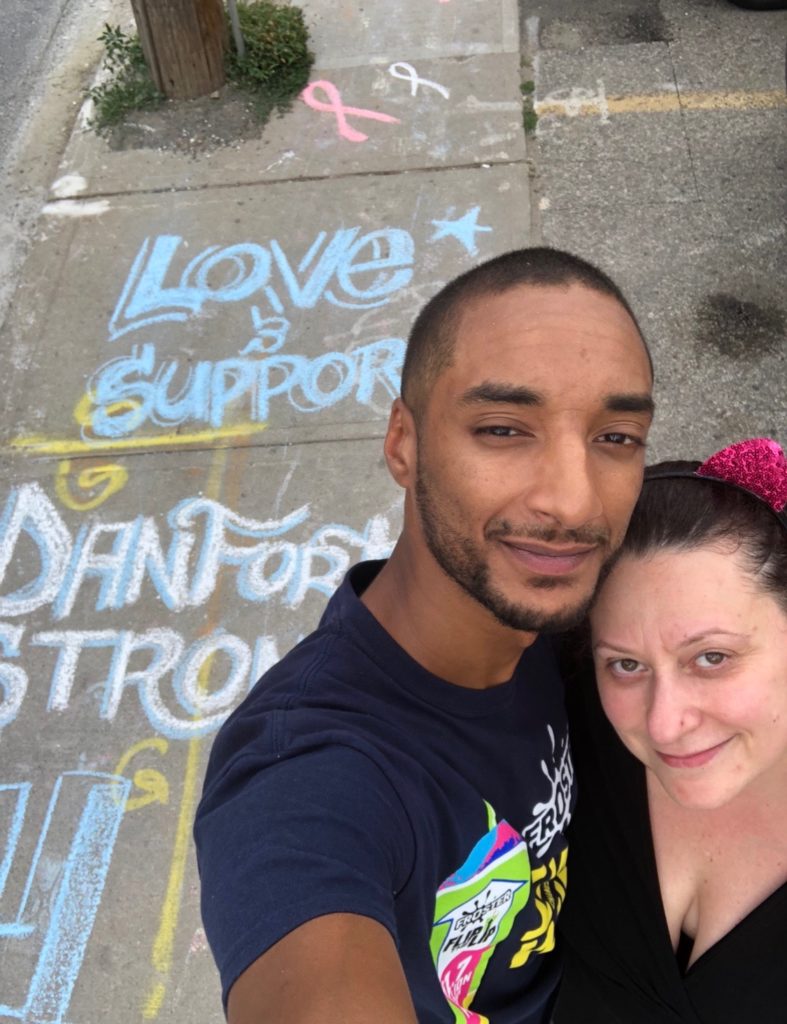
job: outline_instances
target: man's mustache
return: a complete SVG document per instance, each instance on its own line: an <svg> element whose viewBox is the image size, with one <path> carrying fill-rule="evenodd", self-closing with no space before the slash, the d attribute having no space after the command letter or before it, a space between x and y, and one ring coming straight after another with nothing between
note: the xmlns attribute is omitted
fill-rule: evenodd
<svg viewBox="0 0 787 1024"><path fill-rule="evenodd" d="M610 543L610 531L599 527L585 527L567 530L556 526L551 527L542 525L516 526L505 520L494 520L488 524L484 532L485 539L492 540L501 538L538 541L543 543L567 545L571 544L608 547Z"/></svg>

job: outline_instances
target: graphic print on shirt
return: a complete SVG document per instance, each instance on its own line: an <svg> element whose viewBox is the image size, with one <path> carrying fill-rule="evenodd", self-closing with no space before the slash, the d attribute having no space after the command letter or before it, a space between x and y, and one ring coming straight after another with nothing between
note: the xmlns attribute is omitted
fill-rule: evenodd
<svg viewBox="0 0 787 1024"><path fill-rule="evenodd" d="M535 858L542 858L550 848L557 835L564 835L570 820L574 777L568 734L564 733L558 745L552 727L547 726L552 752L551 761L541 761L541 769L550 786L548 798L533 806L533 820L523 830L522 835ZM532 955L549 953L554 949L556 921L566 895L567 879L567 847L565 842L557 854L533 869L531 877L534 905L539 917L539 924L522 935L520 949L511 959L510 968L523 967Z"/></svg>
<svg viewBox="0 0 787 1024"><path fill-rule="evenodd" d="M571 817L571 801L573 789L574 773L569 744L568 733L564 733L558 746L552 726L547 726L551 747L552 755L549 761L541 760L541 770L548 781L550 788L548 798L533 807L533 820L523 831L523 836L535 858L542 858L558 834L564 833Z"/></svg>
<svg viewBox="0 0 787 1024"><path fill-rule="evenodd" d="M547 784L544 798L532 806L532 818L521 835L504 820L498 823L493 808L487 803L489 831L476 843L465 863L438 888L430 946L443 993L451 1007L456 1024L489 1024L488 1018L470 1008L496 946L511 934L517 915L532 900L538 923L520 936L520 947L509 962L510 969L522 968L532 956L553 951L555 944L555 923L566 894L567 868L567 845L563 834L570 820L574 773L567 733L557 741L552 726L547 726L551 756L540 763ZM545 856L558 836L562 840L549 859L531 867L530 852L537 860Z"/></svg>
<svg viewBox="0 0 787 1024"><path fill-rule="evenodd" d="M464 864L441 885L437 892L434 922L430 945L441 986L458 1024L489 1024L489 1019L469 1009L496 945L510 934L517 914L528 902L531 886L530 860L527 847L519 833L505 821L496 824L493 809L487 804L491 828L476 844Z"/></svg>

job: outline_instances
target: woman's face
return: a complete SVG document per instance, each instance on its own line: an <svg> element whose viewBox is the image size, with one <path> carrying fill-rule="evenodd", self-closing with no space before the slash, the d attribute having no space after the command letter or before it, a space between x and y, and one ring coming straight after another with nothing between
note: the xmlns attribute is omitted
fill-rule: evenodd
<svg viewBox="0 0 787 1024"><path fill-rule="evenodd" d="M624 744L649 769L676 802L686 807L712 809L726 804L754 784L787 783L787 615L773 597L762 590L735 552L718 547L704 547L691 551L664 551L648 557L623 556L603 586L591 616L596 671L603 708Z"/></svg>

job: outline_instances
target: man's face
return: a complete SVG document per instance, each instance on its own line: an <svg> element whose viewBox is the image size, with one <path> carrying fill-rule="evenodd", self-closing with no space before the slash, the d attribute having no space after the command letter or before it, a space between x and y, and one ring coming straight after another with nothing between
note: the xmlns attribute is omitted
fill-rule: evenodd
<svg viewBox="0 0 787 1024"><path fill-rule="evenodd" d="M564 629L584 613L594 593L600 572L622 540L642 481L645 441L652 417L650 369L644 347L631 318L615 300L577 284L567 288L523 286L472 301L460 318L452 363L436 380L418 428L417 463L413 493L423 541L441 570L507 627L530 632Z"/></svg>

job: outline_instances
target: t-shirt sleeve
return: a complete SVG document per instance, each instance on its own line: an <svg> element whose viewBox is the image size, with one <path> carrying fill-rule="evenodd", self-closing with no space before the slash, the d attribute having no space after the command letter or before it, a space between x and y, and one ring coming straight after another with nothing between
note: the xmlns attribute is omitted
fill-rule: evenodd
<svg viewBox="0 0 787 1024"><path fill-rule="evenodd" d="M236 978L274 943L305 922L330 913L356 913L383 923L397 942L393 897L406 880L412 863L412 835L404 808L383 770L367 754L347 746L331 745L284 757L262 767L247 752L221 777L220 784L205 795L197 815L195 834L201 883L203 924L221 975L224 1002Z"/></svg>

